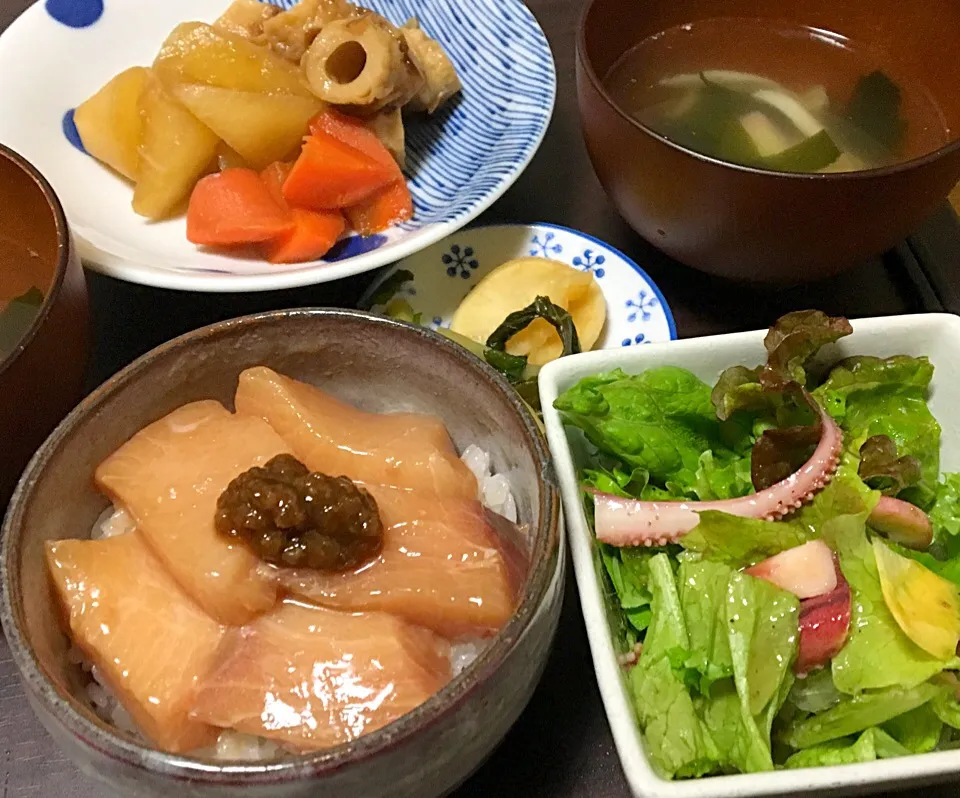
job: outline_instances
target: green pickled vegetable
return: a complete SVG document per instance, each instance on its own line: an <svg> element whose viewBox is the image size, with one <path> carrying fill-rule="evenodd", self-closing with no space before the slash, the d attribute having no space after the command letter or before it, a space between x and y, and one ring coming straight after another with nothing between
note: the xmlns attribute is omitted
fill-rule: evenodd
<svg viewBox="0 0 960 798"><path fill-rule="evenodd" d="M552 303L548 297L538 296L531 305L509 314L487 339L486 343L489 348L504 351L507 343L511 338L539 318L547 322L557 330L563 346L562 356L578 353L582 351L575 325L572 316L563 308Z"/></svg>

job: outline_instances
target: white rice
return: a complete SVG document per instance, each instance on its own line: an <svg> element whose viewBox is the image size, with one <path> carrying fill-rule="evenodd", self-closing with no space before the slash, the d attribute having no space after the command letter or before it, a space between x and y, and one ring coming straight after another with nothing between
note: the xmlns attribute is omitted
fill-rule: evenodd
<svg viewBox="0 0 960 798"><path fill-rule="evenodd" d="M515 523L517 519L517 509L509 481L505 475L493 473L490 454L472 443L462 452L461 459L475 476L478 482L479 498L484 506ZM105 721L136 736L140 736L136 724L103 680L98 668L86 659L78 648L72 646L67 653L68 661L80 667L84 673L89 673L91 680L86 687L86 695L95 712ZM245 761L255 762L274 759L289 753L279 745L267 739L226 729L219 736L215 746L191 752L195 756L220 760ZM121 535L135 530L135 522L125 509L109 506L96 520L91 531L91 539L98 540ZM450 659L453 678L457 677L468 668L489 644L489 640L481 638L463 638L452 641Z"/></svg>
<svg viewBox="0 0 960 798"><path fill-rule="evenodd" d="M117 536L135 530L135 521L124 508L117 508L110 506L100 515L95 523L91 532L91 539L98 540Z"/></svg>
<svg viewBox="0 0 960 798"><path fill-rule="evenodd" d="M487 646L489 641L482 638L464 638L452 642L450 657L453 678L458 676L467 669Z"/></svg>
<svg viewBox="0 0 960 798"><path fill-rule="evenodd" d="M461 459L467 466L477 479L479 484L479 499L489 509L515 523L517 519L517 509L508 478L503 474L493 474L490 454L472 443L462 452Z"/></svg>
<svg viewBox="0 0 960 798"><path fill-rule="evenodd" d="M230 730L222 731L215 745L208 749L202 749L191 752L193 756L222 760L245 761L255 761L272 760L290 754L277 743L267 739Z"/></svg>

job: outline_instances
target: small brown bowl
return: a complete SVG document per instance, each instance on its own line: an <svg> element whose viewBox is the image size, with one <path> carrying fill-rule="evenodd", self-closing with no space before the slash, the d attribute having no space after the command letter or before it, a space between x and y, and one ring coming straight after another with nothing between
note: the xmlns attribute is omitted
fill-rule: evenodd
<svg viewBox="0 0 960 798"><path fill-rule="evenodd" d="M674 259L714 275L751 282L798 283L832 276L888 248L908 234L944 200L960 177L960 85L955 67L960 61L960 3L944 0L908 3L887 0L590 0L582 17L577 42L577 85L584 140L600 182L623 217L638 233ZM947 145L928 155L891 167L861 172L810 175L773 172L726 163L692 152L653 132L616 106L601 81L620 56L646 37L674 26L715 17L745 17L782 20L838 33L887 55L900 70L915 77L933 93L955 138Z"/></svg>
<svg viewBox="0 0 960 798"><path fill-rule="evenodd" d="M558 493L545 440L514 390L482 360L432 331L364 313L335 310L291 310L244 317L197 330L154 349L95 390L56 429L30 462L9 505L0 552L0 619L29 699L40 721L79 768L121 794L143 798L353 798L430 798L447 793L473 772L501 740L531 696L543 670L556 630L563 596L564 558ZM459 451L474 442L490 453L497 473L509 474L520 522L529 527L529 565L516 612L474 662L426 702L389 725L333 748L313 754L259 762L218 761L162 752L100 719L85 699L78 667L68 661L68 641L62 632L43 557L44 541L87 536L108 502L91 480L96 465L144 426L189 401L213 398L232 408L239 372L259 363L315 385L368 411L420 411L440 416Z"/></svg>
<svg viewBox="0 0 960 798"><path fill-rule="evenodd" d="M43 284L44 302L14 348L0 362L0 439L4 445L0 474L0 509L4 508L21 473L37 447L81 397L90 344L86 281L59 201L44 177L18 154L0 145L0 275L16 273L25 266L13 252L21 252L35 261L31 268ZM8 299L7 288L0 278L0 297Z"/></svg>

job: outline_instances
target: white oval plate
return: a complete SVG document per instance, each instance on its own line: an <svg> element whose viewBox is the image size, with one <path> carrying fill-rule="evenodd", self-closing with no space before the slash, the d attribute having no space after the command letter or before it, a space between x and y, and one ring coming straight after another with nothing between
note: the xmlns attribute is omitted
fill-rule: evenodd
<svg viewBox="0 0 960 798"><path fill-rule="evenodd" d="M29 159L49 180L62 201L85 263L94 269L126 281L174 289L217 292L270 290L331 281L390 264L435 242L462 227L497 200L524 170L539 146L552 115L556 88L555 68L549 45L537 22L521 0L365 0L364 4L398 23L417 15L426 31L441 42L453 60L465 86L461 99L431 119L412 119L408 127L408 175L415 206L414 220L377 236L346 238L326 259L312 263L277 266L258 260L200 251L186 240L184 217L151 224L131 210L132 187L83 152L72 119L72 109L126 67L150 64L168 33L183 21L214 21L231 0L109 0L39 0L0 37L0 141ZM293 0L277 0L278 5L290 6Z"/></svg>
<svg viewBox="0 0 960 798"><path fill-rule="evenodd" d="M403 284L395 295L407 299L414 311L422 314L424 323L433 328L448 327L455 311L468 292L488 273L510 259L532 256L547 257L593 273L603 293L607 307L606 323L594 349L609 349L676 339L676 330L672 313L660 290L642 268L618 250L586 234L551 224L505 224L470 228L462 230L402 261L387 271L366 293L360 305L367 304L380 285L400 268L413 273L413 279ZM372 306L374 311L383 310L383 304Z"/></svg>

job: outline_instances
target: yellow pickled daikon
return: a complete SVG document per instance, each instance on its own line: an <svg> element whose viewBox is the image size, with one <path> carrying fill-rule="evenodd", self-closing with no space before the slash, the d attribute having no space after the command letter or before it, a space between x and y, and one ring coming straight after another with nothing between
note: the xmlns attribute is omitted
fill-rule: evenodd
<svg viewBox="0 0 960 798"><path fill-rule="evenodd" d="M598 340L605 321L606 311L604 297L593 275L560 262L543 258L529 257L508 261L487 275L465 298L453 316L450 330L483 343L510 313L527 307L540 295L571 313L583 352L591 349ZM542 365L560 356L562 352L561 340L555 329L543 319L538 319L510 339L506 348L508 353L527 356L531 364Z"/></svg>

